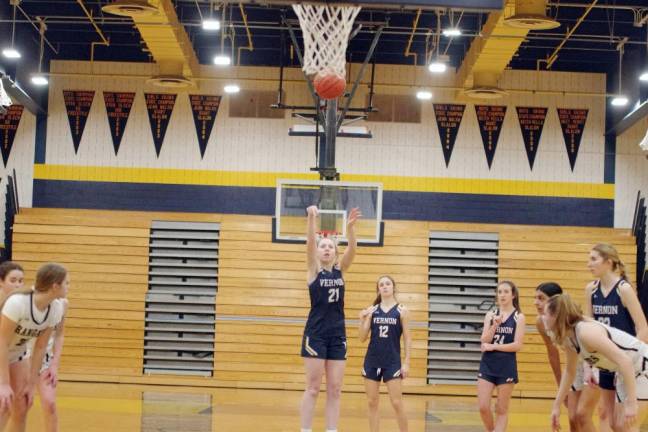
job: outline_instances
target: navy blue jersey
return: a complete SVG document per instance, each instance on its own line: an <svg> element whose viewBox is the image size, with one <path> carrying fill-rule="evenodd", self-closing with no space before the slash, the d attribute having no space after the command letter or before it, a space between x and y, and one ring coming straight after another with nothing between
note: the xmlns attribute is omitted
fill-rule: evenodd
<svg viewBox="0 0 648 432"><path fill-rule="evenodd" d="M591 296L591 300L593 315L594 319L604 324L621 330L634 336L636 335L634 322L628 310L623 304L619 291L619 285L624 279L620 279L609 292L607 296L604 296L600 281L597 282L597 285Z"/></svg>
<svg viewBox="0 0 648 432"><path fill-rule="evenodd" d="M401 312L401 306L398 303L385 313L380 306L373 312L371 318L371 338L365 358L365 367L382 368L386 368L392 365L400 367L401 358L400 340L402 333Z"/></svg>
<svg viewBox="0 0 648 432"><path fill-rule="evenodd" d="M487 351L482 353L479 372L482 374L495 377L517 378L517 369L516 352ZM515 310L509 317L498 326L490 343L498 345L509 344L514 342L519 314Z"/></svg>
<svg viewBox="0 0 648 432"><path fill-rule="evenodd" d="M345 336L344 295L345 288L343 276L339 267L335 266L330 272L321 268L315 279L309 286L309 290L311 306L305 330L305 334L312 336L326 337L327 336Z"/></svg>

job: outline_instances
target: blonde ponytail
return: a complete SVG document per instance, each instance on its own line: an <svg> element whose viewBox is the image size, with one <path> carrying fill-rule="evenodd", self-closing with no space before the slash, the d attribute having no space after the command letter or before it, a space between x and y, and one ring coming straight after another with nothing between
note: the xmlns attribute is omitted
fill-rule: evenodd
<svg viewBox="0 0 648 432"><path fill-rule="evenodd" d="M604 243L599 243L592 248L592 250L597 252L604 260L610 260L612 263L612 271L618 271L623 279L626 279L627 277L625 266L621 260L619 256L618 252L616 248L610 244Z"/></svg>

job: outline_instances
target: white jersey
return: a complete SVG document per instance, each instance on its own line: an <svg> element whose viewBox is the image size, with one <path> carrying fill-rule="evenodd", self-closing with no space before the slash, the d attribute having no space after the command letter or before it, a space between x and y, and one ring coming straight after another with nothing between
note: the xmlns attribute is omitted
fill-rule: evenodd
<svg viewBox="0 0 648 432"><path fill-rule="evenodd" d="M644 366L644 360L648 354L648 346L637 338L621 330L606 325L597 321L590 321L602 326L607 331L609 339L622 350L631 358L635 369L635 373L643 372ZM581 358L594 367L604 370L615 372L618 370L618 365L599 353L595 352L589 352L582 344L579 339L579 329L583 322L578 322L575 329L576 339L575 348Z"/></svg>
<svg viewBox="0 0 648 432"><path fill-rule="evenodd" d="M598 321L589 321L601 326L606 330L609 339L631 359L634 369L635 377L647 374L646 364L648 363L648 345L631 335L614 327L610 327ZM575 332L576 340L572 340L574 347L580 358L581 358L593 367L608 371L615 372L619 371L618 365L610 360L602 354L595 352L589 352L581 342L579 338L579 329L582 325L583 321L576 324ZM623 378L621 374L616 374L616 384L617 396L620 402L625 401L625 388L623 384Z"/></svg>
<svg viewBox="0 0 648 432"><path fill-rule="evenodd" d="M25 294L20 293L10 296L5 303L2 309L2 315L6 317L17 324L13 337L9 345L9 362L14 363L28 357L29 355L29 346L28 342L36 338L49 328L56 326L61 320L63 316L63 305L60 300L55 300L43 311L37 309L33 302L33 293Z"/></svg>

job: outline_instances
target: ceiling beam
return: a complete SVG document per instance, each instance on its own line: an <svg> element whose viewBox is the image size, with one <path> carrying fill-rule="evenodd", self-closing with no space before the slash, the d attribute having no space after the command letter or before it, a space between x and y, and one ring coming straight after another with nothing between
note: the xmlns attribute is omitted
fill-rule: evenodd
<svg viewBox="0 0 648 432"><path fill-rule="evenodd" d="M171 0L159 0L158 5L159 13L147 16L133 17L134 23L147 47L160 69L160 74L167 75L181 75L190 78L199 76L199 62L185 29L179 20Z"/></svg>
<svg viewBox="0 0 648 432"><path fill-rule="evenodd" d="M618 136L622 135L626 131L643 119L648 117L648 99L639 106L620 120L618 123L613 126L610 130L606 131L606 135L611 134Z"/></svg>
<svg viewBox="0 0 648 432"><path fill-rule="evenodd" d="M505 17L514 15L515 9L514 0L509 0L504 9L490 13L488 19L481 29L480 36L475 37L456 75L456 86L466 89L475 86L475 76L489 82L483 84L493 86L506 68L520 46L524 42L529 30L511 27L504 24Z"/></svg>

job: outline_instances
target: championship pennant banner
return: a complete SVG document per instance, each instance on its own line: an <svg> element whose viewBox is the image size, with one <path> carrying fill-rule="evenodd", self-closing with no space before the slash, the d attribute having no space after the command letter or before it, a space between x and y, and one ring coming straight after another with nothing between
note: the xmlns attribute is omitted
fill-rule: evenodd
<svg viewBox="0 0 648 432"><path fill-rule="evenodd" d="M92 104L94 96L94 91L76 91L64 90L63 95L72 136L75 152L77 153L86 123Z"/></svg>
<svg viewBox="0 0 648 432"><path fill-rule="evenodd" d="M492 164L502 126L505 117L507 106L475 105L475 108L481 136L487 159L488 166L490 170Z"/></svg>
<svg viewBox="0 0 648 432"><path fill-rule="evenodd" d="M176 94L158 94L144 93L149 120L156 152L156 155L159 156L164 138L170 119L174 106L176 98Z"/></svg>
<svg viewBox="0 0 648 432"><path fill-rule="evenodd" d="M22 105L12 105L7 108L7 114L0 114L0 135L1 149L4 165L6 168L11 151L24 108Z"/></svg>
<svg viewBox="0 0 648 432"><path fill-rule="evenodd" d="M560 123L570 163L571 169L573 172L575 166L582 137L587 119L588 109L571 109L557 108Z"/></svg>
<svg viewBox="0 0 648 432"><path fill-rule="evenodd" d="M533 169L534 163L545 121L548 109L539 107L516 107L524 144L531 171Z"/></svg>
<svg viewBox="0 0 648 432"><path fill-rule="evenodd" d="M446 166L448 167L465 109L465 105L447 104L434 104L434 111Z"/></svg>
<svg viewBox="0 0 648 432"><path fill-rule="evenodd" d="M210 135L217 115L221 99L221 96L207 95L189 95L189 98L199 144L201 158L203 158L205 153Z"/></svg>
<svg viewBox="0 0 648 432"><path fill-rule="evenodd" d="M117 155L135 97L135 92L103 92L108 121L114 149L115 155Z"/></svg>

